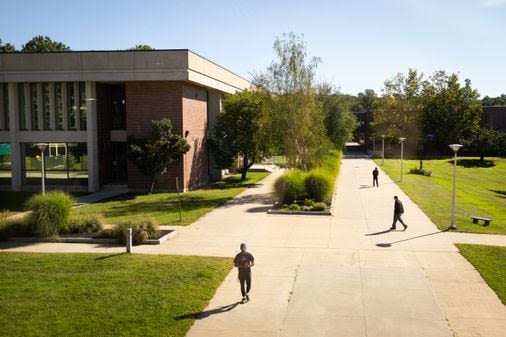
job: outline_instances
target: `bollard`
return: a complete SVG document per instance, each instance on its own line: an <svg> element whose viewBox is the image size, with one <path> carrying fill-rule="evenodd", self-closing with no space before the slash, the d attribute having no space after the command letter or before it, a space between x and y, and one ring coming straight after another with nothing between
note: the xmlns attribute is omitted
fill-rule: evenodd
<svg viewBox="0 0 506 337"><path fill-rule="evenodd" d="M126 233L126 251L127 253L131 253L132 251L132 230L133 229L129 228Z"/></svg>

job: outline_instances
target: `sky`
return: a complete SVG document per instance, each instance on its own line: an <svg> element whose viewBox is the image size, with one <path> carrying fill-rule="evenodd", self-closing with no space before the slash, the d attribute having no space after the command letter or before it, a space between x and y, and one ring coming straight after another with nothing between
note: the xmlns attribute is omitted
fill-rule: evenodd
<svg viewBox="0 0 506 337"><path fill-rule="evenodd" d="M481 95L497 96L506 92L506 0L309 0L305 1L291 0L145 0L141 1L119 0L52 1L0 0L0 38L15 45L18 49L35 35L45 35L69 45L72 50L109 50L126 49L138 44L147 44L157 49L189 49L248 79L254 74L264 71L275 58L272 48L275 39L285 33L292 32L302 35L307 44L308 55L320 57L322 61L317 70L319 80L333 83L343 93L356 94L370 87L380 93L384 81L414 68L428 76L438 69L458 73L461 79L469 78Z"/></svg>

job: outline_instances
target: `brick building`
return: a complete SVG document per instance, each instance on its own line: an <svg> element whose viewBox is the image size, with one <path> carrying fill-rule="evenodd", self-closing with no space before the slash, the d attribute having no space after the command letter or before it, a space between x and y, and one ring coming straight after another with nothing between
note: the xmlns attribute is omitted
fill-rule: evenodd
<svg viewBox="0 0 506 337"><path fill-rule="evenodd" d="M233 93L250 87L249 81L188 50L159 50L155 51L116 51L0 54L0 188L16 190L39 189L41 177L41 164L40 151L33 145L40 142L49 144L45 154L46 181L48 185L74 190L98 191L106 187L120 186L134 190L146 190L151 178L143 176L127 158L127 136L145 137L151 134L151 121L165 117L172 120L175 131L186 138L192 149L179 161L168 167L168 172L157 181L157 189L170 190L175 189L175 177L179 178L181 188L186 190L205 183L213 173L206 144L207 136L221 108L222 93Z"/></svg>

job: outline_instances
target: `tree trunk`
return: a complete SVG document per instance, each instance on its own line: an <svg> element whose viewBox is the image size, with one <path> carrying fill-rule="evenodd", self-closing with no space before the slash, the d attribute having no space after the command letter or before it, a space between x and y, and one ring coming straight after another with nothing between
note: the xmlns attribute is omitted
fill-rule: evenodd
<svg viewBox="0 0 506 337"><path fill-rule="evenodd" d="M480 162L483 163L484 161L484 155L482 155L484 154L480 155Z"/></svg>
<svg viewBox="0 0 506 337"><path fill-rule="evenodd" d="M148 195L149 194L152 194L154 189L155 181L155 176L153 176L152 179L151 185L149 191Z"/></svg>
<svg viewBox="0 0 506 337"><path fill-rule="evenodd" d="M247 180L247 173L248 171L254 163L255 162L255 158L253 157L251 161L248 160L248 156L246 155L244 156L243 157L243 163L241 173L241 180L243 181Z"/></svg>

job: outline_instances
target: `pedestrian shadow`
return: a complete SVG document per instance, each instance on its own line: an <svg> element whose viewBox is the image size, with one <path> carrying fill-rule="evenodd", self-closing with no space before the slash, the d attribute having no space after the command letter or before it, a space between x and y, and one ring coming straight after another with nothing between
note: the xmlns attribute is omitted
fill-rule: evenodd
<svg viewBox="0 0 506 337"><path fill-rule="evenodd" d="M175 320L194 319L198 319L200 320L209 317L209 316L222 313L227 312L233 309L240 304L242 303L240 301L231 304L204 311L186 314L175 317Z"/></svg>
<svg viewBox="0 0 506 337"><path fill-rule="evenodd" d="M374 186L368 185L360 185L360 189L372 188Z"/></svg>
<svg viewBox="0 0 506 337"><path fill-rule="evenodd" d="M390 247L395 244L407 241L409 241L417 239L424 237L435 235L447 232L450 229L446 229L442 231L438 231L431 233L425 234L404 239L395 241L388 243L380 243L376 244L377 247L386 248Z"/></svg>
<svg viewBox="0 0 506 337"><path fill-rule="evenodd" d="M384 230L379 232L369 233L365 234L365 236L372 236L384 234L388 233L392 231L391 229L386 229L388 230Z"/></svg>

